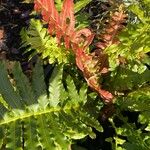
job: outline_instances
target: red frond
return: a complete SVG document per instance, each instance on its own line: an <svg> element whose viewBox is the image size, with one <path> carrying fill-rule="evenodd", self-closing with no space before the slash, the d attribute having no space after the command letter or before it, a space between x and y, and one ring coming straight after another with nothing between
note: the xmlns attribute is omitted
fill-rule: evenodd
<svg viewBox="0 0 150 150"><path fill-rule="evenodd" d="M124 26L123 23L127 22L126 21L126 17L127 17L123 9L123 8L122 4L118 9L118 11L113 12L111 16L110 20L106 21L108 22L106 27L102 34L100 36L100 40L101 38L102 42L98 42L96 45L98 48L103 49L104 49L112 44L119 44L120 41L119 40L117 37L118 33L122 30Z"/></svg>
<svg viewBox="0 0 150 150"><path fill-rule="evenodd" d="M91 43L93 41L94 35L89 29L85 28L80 30L79 30L75 32L75 33L72 37L72 39L74 42L75 43L79 45L81 46L79 47L83 47L83 49L87 48Z"/></svg>
<svg viewBox="0 0 150 150"><path fill-rule="evenodd" d="M75 31L75 24L74 9L74 5L73 0L65 0L63 4L62 10L60 14L61 21L60 23L63 30L66 31L67 36L68 35L73 34L71 33Z"/></svg>
<svg viewBox="0 0 150 150"><path fill-rule="evenodd" d="M43 20L48 23L49 23L49 33L52 34L54 32L56 32L56 28L60 25L60 19L59 14L55 6L54 1L55 0L35 0L34 2L35 6L34 4L34 9L39 12L41 12Z"/></svg>
<svg viewBox="0 0 150 150"><path fill-rule="evenodd" d="M58 43L64 42L64 44L67 49L71 48L73 51L75 55L76 59L76 64L78 67L83 73L83 75L88 84L93 90L97 91L104 100L105 101L111 101L113 97L112 94L107 91L101 89L101 85L99 84L99 80L98 76L103 72L106 72L106 70L99 68L99 60L95 57L94 53L92 54L86 52L86 50L93 40L94 36L94 35L90 30L86 28L79 30L75 31L75 22L74 9L74 5L73 0L64 0L62 10L60 14L58 12L55 6L54 1L55 0L35 0L35 10L39 12L40 11L42 15L44 21L48 22L48 27L49 33L54 35L57 37Z"/></svg>

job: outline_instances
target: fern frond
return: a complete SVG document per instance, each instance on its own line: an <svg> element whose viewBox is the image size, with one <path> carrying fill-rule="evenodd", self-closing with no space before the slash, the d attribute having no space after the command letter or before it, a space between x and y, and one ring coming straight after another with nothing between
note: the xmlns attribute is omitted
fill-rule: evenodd
<svg viewBox="0 0 150 150"><path fill-rule="evenodd" d="M53 72L50 80L49 93L50 93L49 97L50 105L53 106L57 106L60 101L61 89L62 91L63 87L61 80L62 82L62 71L63 73L62 65L60 65L56 67L55 68ZM57 73L57 77L56 75Z"/></svg>
<svg viewBox="0 0 150 150"><path fill-rule="evenodd" d="M0 93L7 103L10 107L15 108L22 108L23 106L21 100L20 102L21 96L17 93L15 91L15 90L11 84L12 83L8 80L7 76L8 76L5 65L4 63L0 63L0 82L1 80L0 89Z"/></svg>
<svg viewBox="0 0 150 150"><path fill-rule="evenodd" d="M132 17L128 22L128 23L125 29L120 33L118 38L119 38L120 43L119 44L115 44L107 48L105 51L109 56L109 60L110 68L113 71L116 67L121 66L128 69L138 73L143 73L147 68L144 62L147 58L147 54L150 50L150 45L149 40L150 42L150 35L149 37L150 32L149 27L150 22L149 15L149 11L150 9L146 3L150 4L149 3L145 1L138 2L137 0L137 2L127 7L130 12L129 14L129 18Z"/></svg>
<svg viewBox="0 0 150 150"><path fill-rule="evenodd" d="M20 32L22 39L23 43L22 47L27 47L27 50L24 52L30 52L28 51L34 50L34 52L32 52L30 57L32 58L35 54L41 54L41 56L44 60L44 58L48 58L50 64L56 62L61 63L65 62L64 63L68 62L69 56L70 53L65 50L64 46L58 46L56 38L52 37L51 38L47 32L47 29L45 28L44 27L40 21L40 20L31 19L29 28L28 30L22 29L21 34Z"/></svg>
<svg viewBox="0 0 150 150"><path fill-rule="evenodd" d="M146 85L149 81L150 83L150 76L149 78L150 72L149 70L147 70L140 74L136 72L131 71L131 70L120 67L118 67L114 72L113 70L112 76L113 77L111 77L107 80L108 82L111 86L111 87L114 91L123 92L128 90L132 91L130 90L135 90L141 87L142 86ZM107 86L109 86L108 84Z"/></svg>
<svg viewBox="0 0 150 150"><path fill-rule="evenodd" d="M133 111L133 110L136 111L147 111L145 110L149 111L150 109L150 88L148 87L143 88L145 87L141 88L139 88L139 89L132 92L127 95L127 97L121 98L123 99L118 101L119 105L123 108L121 109L129 109Z"/></svg>
<svg viewBox="0 0 150 150"><path fill-rule="evenodd" d="M139 148L145 150L149 149L150 144L149 142L150 140L149 133L150 135L149 131L150 117L149 119L150 111L150 88L148 87L142 87L144 88L139 88L139 89L130 93L125 97L120 98L117 103L119 106L120 107L119 110L126 110L135 111L139 113L137 122L138 121L141 125L138 128L133 124L128 123L124 116L120 116L119 119L123 121L124 125L118 128L116 128L116 131L118 135L122 135L127 137L128 141L125 142L122 146L127 149L129 149L129 147L133 147L133 149L137 149ZM117 113L117 117L118 116L121 114Z"/></svg>
<svg viewBox="0 0 150 150"><path fill-rule="evenodd" d="M35 7L34 7L36 11L41 13L43 21L44 20L47 24L48 22L48 30L51 36L55 36L57 38L57 42L59 45L64 44L66 51L66 53L68 49L72 49L73 52L75 57L76 64L81 71L82 71L85 79L90 87L99 93L102 98L108 102L112 102L113 96L110 92L101 89L101 86L98 79L97 74L95 76L95 70L99 71L96 69L98 68L94 69L95 65L95 60L94 62L95 57L93 57L93 54L88 54L87 50L86 50L92 41L94 36L94 34L87 28L82 29L78 30L75 27L74 3L73 0L64 0L63 3L62 8L60 14L58 11L55 6L55 1L53 0L49 0L44 1L40 0L34 0ZM79 4L86 1L79 1L81 2L77 4ZM96 63L100 62L98 61L98 59ZM91 66L89 65L87 64L91 64ZM88 0L87 3L89 2Z"/></svg>
<svg viewBox="0 0 150 150"><path fill-rule="evenodd" d="M76 31L75 28L75 22L74 9L74 5L73 0L67 0L63 1L63 5L60 14L59 13L56 8L54 0L49 0L51 1L46 0L46 1L39 0L35 0L34 3L35 3L34 7L37 12L39 12L40 11L42 15L44 21L47 22L49 27L48 30L51 35L56 35L58 43L60 44L62 43L62 39L64 40L64 44L67 49L73 47L70 45L77 45L75 46L82 45L84 46L82 47L87 47L89 43L91 43L92 42L88 39L93 39L93 35L89 29L87 29L87 28ZM72 49L75 51L76 51L76 49ZM84 35L84 39L83 37L82 35Z"/></svg>
<svg viewBox="0 0 150 150"><path fill-rule="evenodd" d="M100 125L96 119L91 113L87 111L84 106L88 100L86 95L87 87L83 86L78 92L75 86L71 77L67 77L67 90L64 86L62 82L62 75L63 69L61 65L56 66L53 72L50 80L49 89L49 96L46 92L45 85L42 83L43 81L42 67L40 61L36 65L33 72L33 76L31 84L30 83L22 72L19 63L15 64L15 67L12 72L14 77L15 84L12 86L8 79L7 74L5 63L1 61L0 66L0 94L2 95L0 103L0 129L1 133L0 138L0 148L13 149L36 149L59 150L68 149L70 144L72 143L72 139L80 139L88 135L94 139L95 135L92 130L92 126L93 127L101 131L102 129ZM72 91L68 90L72 87ZM73 95L71 94L76 93Z"/></svg>
<svg viewBox="0 0 150 150"><path fill-rule="evenodd" d="M149 137L149 133L142 133L142 128L138 129L136 127L134 124L128 123L127 122L126 118L122 116L121 116L118 118L122 120L120 121L123 121L124 125L122 125L122 126L118 128L114 126L114 127L116 131L116 135L117 133L116 137L114 137L115 144L113 144L116 150L117 149L121 149L130 150L132 148L134 150L139 150L137 149L145 150L149 150L149 146L150 146L149 142L150 138ZM128 139L126 140L124 140L126 138ZM123 138L120 137L124 137L124 138L123 140Z"/></svg>
<svg viewBox="0 0 150 150"><path fill-rule="evenodd" d="M22 73L22 68L21 70L20 64L16 63L13 69L14 81L15 79L16 85L16 92L18 92L21 97L22 101L23 104L24 102L24 105L32 105L32 103L36 103L33 92L30 85L28 78Z"/></svg>
<svg viewBox="0 0 150 150"><path fill-rule="evenodd" d="M45 94L46 92L46 86L44 80L45 82L44 78L44 74L42 66L41 68L42 62L39 60L36 64L34 69L33 70L32 81L31 85L35 96L35 99L38 99L40 96Z"/></svg>
<svg viewBox="0 0 150 150"><path fill-rule="evenodd" d="M119 39L117 38L118 34L123 28L124 27L123 24L124 23L126 22L126 18L127 16L124 11L123 5L120 5L115 12L112 12L109 20L107 20L107 22L106 26L104 30L101 34L99 38L103 41L101 42L99 42L95 45L102 50L106 49L108 47L113 44L117 44L119 43Z"/></svg>
<svg viewBox="0 0 150 150"><path fill-rule="evenodd" d="M123 97L123 96L117 99L116 106L116 110L113 116L109 120L112 124L112 125L115 130L116 134L112 140L111 141L112 145L117 149L123 149L130 150L131 148L135 150L140 149L144 150L148 150L150 146L150 134L149 130L150 118L149 119L150 111L150 87L148 86L146 87L140 88L137 90L131 92L127 95ZM122 112L125 112L123 111L137 112L136 114L138 118L134 120L134 124L130 119L131 119L130 116L129 116ZM118 126L118 121L116 121L116 117L120 122ZM115 145L114 143L115 141Z"/></svg>
<svg viewBox="0 0 150 150"><path fill-rule="evenodd" d="M75 13L77 13L79 11L92 1L93 0L81 0L75 3L75 5L74 10L75 8Z"/></svg>

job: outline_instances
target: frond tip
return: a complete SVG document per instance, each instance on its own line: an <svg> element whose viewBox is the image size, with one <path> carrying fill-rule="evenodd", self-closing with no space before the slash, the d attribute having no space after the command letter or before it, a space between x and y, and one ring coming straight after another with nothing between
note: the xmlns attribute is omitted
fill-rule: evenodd
<svg viewBox="0 0 150 150"><path fill-rule="evenodd" d="M63 63L67 63L69 58L70 53L65 49L63 45L58 45L56 37L51 37L48 33L46 28L44 28L44 27L40 20L31 19L29 28L26 30L27 29L22 29L21 33L21 37L23 42L22 43L22 47L26 47L27 51L26 49L25 53L30 52L30 57L32 57L36 54L40 54L42 59L43 59L47 58L50 64L54 63L55 62L59 63L59 64Z"/></svg>

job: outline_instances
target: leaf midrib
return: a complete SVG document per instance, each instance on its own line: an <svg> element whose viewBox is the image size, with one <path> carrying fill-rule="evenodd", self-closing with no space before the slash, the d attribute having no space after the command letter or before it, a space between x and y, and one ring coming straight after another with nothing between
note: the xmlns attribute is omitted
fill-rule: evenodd
<svg viewBox="0 0 150 150"><path fill-rule="evenodd" d="M42 111L44 110L35 112L25 113L24 115L16 116L12 118L9 118L0 122L0 126L3 125L13 122L19 120L23 120L27 118L29 118L33 116L38 116L54 112L62 112L60 111L69 112L67 111L72 109L73 108L71 107L66 107L62 108L59 107L55 108L51 108L48 110L46 110ZM77 107L73 107L74 110L78 110L79 108L79 106L75 106Z"/></svg>

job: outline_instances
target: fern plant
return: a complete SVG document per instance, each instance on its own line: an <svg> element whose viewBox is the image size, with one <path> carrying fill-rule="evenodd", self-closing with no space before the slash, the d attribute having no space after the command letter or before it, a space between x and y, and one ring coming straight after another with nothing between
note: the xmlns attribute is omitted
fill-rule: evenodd
<svg viewBox="0 0 150 150"><path fill-rule="evenodd" d="M66 80L67 87L64 87L62 80L63 65L57 65L53 71L50 80L49 88L47 89L44 82L44 76L42 66L40 60L35 66L33 71L32 82L30 83L27 78L23 73L18 62L14 67L12 72L13 78L13 83L10 82L6 68L5 62L0 62L0 95L1 93L0 100L0 149L28 149L35 150L33 149L60 150L68 150L73 139L79 139L84 137L88 135L93 138L95 137L91 127L93 127L100 131L102 130L100 125L92 113L86 109L85 105L88 100L87 88L84 84L78 92L72 79L69 75Z"/></svg>
<svg viewBox="0 0 150 150"><path fill-rule="evenodd" d="M122 31L115 32L114 41L112 39L112 31L116 31L118 23L122 23L117 15L112 16L112 20L108 23L104 33L101 35L102 41L96 44L106 54L109 61L109 66L110 74L105 79L105 86L107 86L114 91L115 96L116 94L116 99L113 110L113 115L108 111L109 121L115 131L114 137L107 138L106 141L111 143L113 150L131 150L129 149L138 150L140 149L145 150L149 150L150 144L150 136L149 113L150 94L149 81L150 83L149 56L150 49L149 40L149 12L150 8L149 1L144 0L142 1L133 1L129 3L125 8L126 11L128 7L128 11L123 12L128 14L128 20L126 17L126 24L120 24ZM137 121L135 117L131 122L131 116L127 113L135 114L136 112L137 117ZM118 14L121 15L121 13Z"/></svg>
<svg viewBox="0 0 150 150"><path fill-rule="evenodd" d="M149 5L149 1L139 1L127 3L125 2L120 5L112 14L110 19L107 24L106 28L101 32L103 33L100 37L102 41L97 43L97 47L99 48L98 53L102 52L107 55L108 63L107 67L111 74L105 78L105 86L112 90L112 93L117 96L121 94L122 95L126 95L126 93L130 92L134 89L137 89L148 84L150 80L149 76L150 72L148 68L149 64L149 48L150 50L149 41Z"/></svg>
<svg viewBox="0 0 150 150"><path fill-rule="evenodd" d="M114 128L116 133L113 138L109 138L106 140L112 143L112 149L115 150L131 150L129 149L138 150L138 149L145 150L149 150L150 144L150 121L149 117L150 111L150 88L148 87L144 87L130 93L125 97L119 97L117 102L116 105L116 111L113 116L109 119L112 124L112 125ZM122 111L126 111L137 112L138 116L137 122L131 122L128 117L123 114ZM119 126L116 120L116 117L119 122Z"/></svg>
<svg viewBox="0 0 150 150"><path fill-rule="evenodd" d="M134 72L143 73L147 68L145 65L145 63L149 64L149 58L147 54L148 53L150 48L149 40L149 23L150 21L149 16L149 12L150 8L148 7L150 2L142 0L144 1L139 1L131 3L126 9L128 9L129 19L128 23L126 27L120 34L119 37L120 43L111 45L105 50L108 55L109 55L110 69L113 70L119 66L121 66ZM121 57L124 60L123 63L119 61Z"/></svg>
<svg viewBox="0 0 150 150"><path fill-rule="evenodd" d="M99 63L99 59L96 58L95 55L91 54L88 52L89 44L92 42L94 35L88 28L84 28L82 29L76 28L75 18L74 11L74 5L73 0L64 0L60 14L59 12L56 8L54 1L54 0L47 1L35 0L34 5L35 3L34 7L36 11L41 13L43 21L47 23L48 25L48 31L51 36L51 42L46 41L44 40L46 40L45 36L45 32L41 28L41 33L43 40L39 40L41 41L45 41L44 43L39 44L35 45L34 41L39 39L35 34L30 35L33 31L31 29L31 33L27 34L32 38L23 38L26 44L35 46L31 48L33 48L37 49L37 51L41 53L44 58L48 56L50 61L54 62L56 60L61 63L64 62L68 62L65 60L69 60L65 57L69 54L74 55L75 62L78 67L83 73L83 75L88 84L93 90L97 91L104 101L105 102L112 102L113 96L111 93L103 89L102 88L101 84L99 83L99 79L101 74L101 70L103 70L100 65L95 65ZM40 46L45 47L45 43L48 43L47 47L44 51L40 48L42 50L38 50ZM22 35L22 37L27 37L25 31ZM55 43L55 40L57 40L57 43ZM31 41L33 41L33 45L32 43ZM48 47L49 45L50 47L49 49Z"/></svg>

